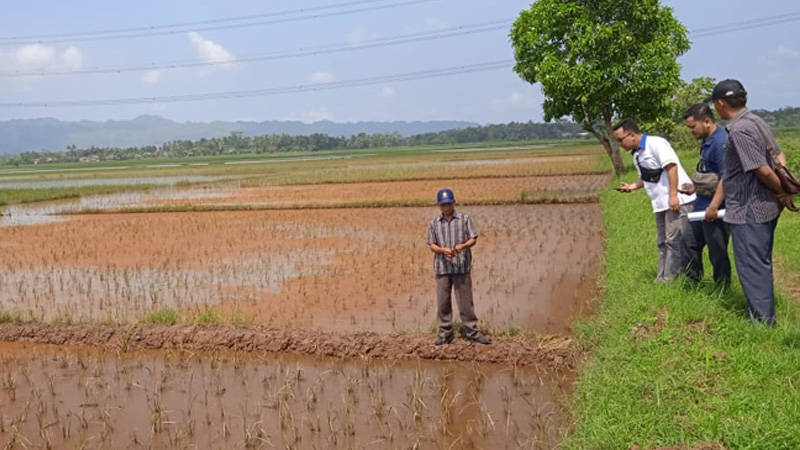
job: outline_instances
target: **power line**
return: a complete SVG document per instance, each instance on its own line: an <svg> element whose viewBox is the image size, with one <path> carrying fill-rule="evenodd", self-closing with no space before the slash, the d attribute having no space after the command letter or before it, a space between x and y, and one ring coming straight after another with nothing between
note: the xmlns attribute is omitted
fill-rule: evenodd
<svg viewBox="0 0 800 450"><path fill-rule="evenodd" d="M103 106L133 104L170 103L196 101L229 99L260 96L270 96L309 92L341 89L433 78L503 69L507 69L513 66L513 61L502 60L497 61L422 71L333 82L308 85L299 85L262 89L196 94L155 97L118 98L114 99L40 102L0 103L0 108L37 107L64 107Z"/></svg>
<svg viewBox="0 0 800 450"><path fill-rule="evenodd" d="M273 19L242 23L185 27L172 30L134 32L114 35L97 35L69 37L59 37L39 39L31 41L13 40L0 40L0 45L6 46L11 45L20 45L49 43L102 41L172 35L190 32L226 30L279 24L325 18L336 17L358 13L390 9L435 1L438 0L406 0L389 4L370 6L366 6L338 11L284 18ZM371 0L370 3L377 0Z"/></svg>
<svg viewBox="0 0 800 450"><path fill-rule="evenodd" d="M800 21L800 12L785 15L768 17L714 27L691 32L690 36L694 38L699 38L723 34L740 31L744 31L771 26Z"/></svg>
<svg viewBox="0 0 800 450"><path fill-rule="evenodd" d="M41 39L65 38L98 35L126 33L146 31L153 31L174 28L181 28L199 26L219 23L243 21L298 14L327 10L359 5L385 2L391 0L358 0L309 8L305 8L239 16L198 21L156 25L79 32L0 37L0 41L33 41Z"/></svg>
<svg viewBox="0 0 800 450"><path fill-rule="evenodd" d="M170 70L175 69L249 63L337 53L429 41L507 29L509 20L500 20L433 31L367 40L356 44L349 44L345 43L287 51L275 52L267 54L239 57L234 60L226 61L184 61L142 64L123 66L92 67L83 69L71 70L37 71L0 71L0 77L46 76L91 74L137 72L153 70Z"/></svg>
<svg viewBox="0 0 800 450"><path fill-rule="evenodd" d="M692 31L691 34L706 34L726 30L732 27L770 25L771 21L784 19L785 20L795 20L800 17L800 11L796 11L794 12L786 13L778 15L757 18L744 21L727 24L724 24L696 30Z"/></svg>

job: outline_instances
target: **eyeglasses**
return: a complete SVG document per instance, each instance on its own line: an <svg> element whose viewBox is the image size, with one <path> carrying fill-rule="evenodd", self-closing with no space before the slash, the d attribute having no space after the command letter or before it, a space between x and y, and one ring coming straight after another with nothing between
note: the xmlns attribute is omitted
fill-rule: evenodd
<svg viewBox="0 0 800 450"><path fill-rule="evenodd" d="M622 137L616 139L619 144L621 144L627 139L634 136L635 133L631 131Z"/></svg>

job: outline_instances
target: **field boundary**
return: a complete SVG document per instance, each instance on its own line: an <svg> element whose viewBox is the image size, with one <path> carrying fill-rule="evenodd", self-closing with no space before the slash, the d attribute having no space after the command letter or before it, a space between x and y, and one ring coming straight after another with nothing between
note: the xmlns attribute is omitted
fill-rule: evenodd
<svg viewBox="0 0 800 450"><path fill-rule="evenodd" d="M368 358L402 360L429 360L513 364L521 366L535 365L555 369L572 370L578 358L578 349L573 339L565 336L544 335L495 338L493 344L486 346L471 343L458 339L448 346L434 347L435 334L386 334L359 332L346 334L256 326L240 327L221 325L179 325L145 324L122 325L89 323L68 325L37 323L0 323L0 341L26 343L98 347L121 351L137 349L180 349L196 351L212 351L216 350L277 353L290 353L339 358Z"/></svg>

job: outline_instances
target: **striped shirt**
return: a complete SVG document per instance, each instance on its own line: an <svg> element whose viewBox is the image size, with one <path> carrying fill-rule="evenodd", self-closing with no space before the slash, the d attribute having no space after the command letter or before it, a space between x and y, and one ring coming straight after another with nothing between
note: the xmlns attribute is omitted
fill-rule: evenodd
<svg viewBox="0 0 800 450"><path fill-rule="evenodd" d="M732 224L761 223L772 221L780 215L782 207L775 194L765 185L760 182L754 170L764 166L774 167L771 155L765 143L765 138L771 140L777 153L781 153L768 126L762 119L745 108L729 121L727 128L729 135L725 147L725 168L723 182L726 210L724 221Z"/></svg>
<svg viewBox="0 0 800 450"><path fill-rule="evenodd" d="M449 223L443 214L431 221L429 225L427 242L429 246L433 244L445 248L454 248L456 245L466 243L469 239L478 237L478 232L471 217L466 214L455 211ZM436 275L455 274L470 274L472 258L470 249L464 249L457 256L450 258L438 253L434 257L434 270Z"/></svg>

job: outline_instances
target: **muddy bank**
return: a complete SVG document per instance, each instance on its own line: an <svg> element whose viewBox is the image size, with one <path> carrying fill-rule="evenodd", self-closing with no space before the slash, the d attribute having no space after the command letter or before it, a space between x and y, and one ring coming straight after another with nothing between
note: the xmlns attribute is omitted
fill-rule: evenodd
<svg viewBox="0 0 800 450"><path fill-rule="evenodd" d="M447 346L437 347L433 345L435 335L385 335L367 332L345 334L260 327L237 327L217 325L162 325L140 324L123 326L99 324L55 325L36 323L0 324L0 341L108 348L125 351L132 349L176 349L209 351L216 350L279 353L290 353L341 358L370 358L394 360L415 360L468 361L486 363L511 363L522 366L533 365L556 368L573 369L577 358L577 352L572 338L551 336L516 338L496 338L494 344L487 346L472 344L460 339Z"/></svg>

